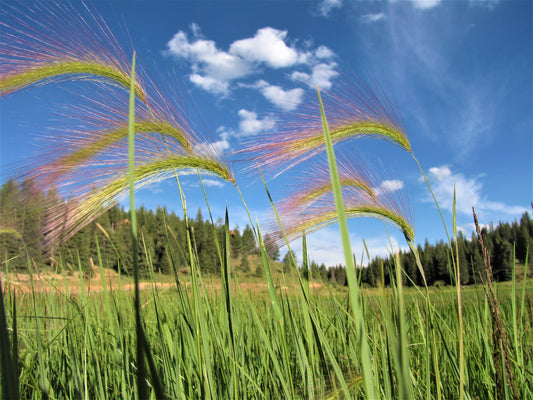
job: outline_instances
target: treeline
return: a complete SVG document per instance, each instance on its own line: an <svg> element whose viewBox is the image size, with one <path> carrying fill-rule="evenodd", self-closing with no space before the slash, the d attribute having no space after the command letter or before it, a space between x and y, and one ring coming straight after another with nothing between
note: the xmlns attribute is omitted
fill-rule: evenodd
<svg viewBox="0 0 533 400"><path fill-rule="evenodd" d="M0 189L0 264L4 270L6 263L11 270L27 270L28 265L35 268L58 265L65 265L72 269L92 273L92 265L100 265L132 275L133 260L129 213L119 206L113 207L78 232L65 243L45 247L42 226L47 223L47 210L59 201L55 191L43 193L29 180L18 181L8 180ZM154 211L141 207L137 210L139 263L141 275L147 275L152 272L171 273L171 266L186 270L189 262L188 237L192 240L191 244L203 273L220 274L219 249L223 248L224 226L222 219L213 222L204 218L200 209L193 218L189 218L189 229L184 219L160 206ZM525 263L527 250L533 248L533 221L526 211L519 220L510 224L501 222L495 227L484 227L481 231L485 245L490 252L494 279L498 281L511 280L513 262ZM455 284L449 243L442 241L430 245L426 239L424 246L418 245L418 251L428 285L442 285ZM484 266L479 241L475 233L468 239L460 233L457 239L457 250L462 284L477 284ZM243 231L236 227L230 231L231 255L243 273L250 272L249 255L257 251L254 232L247 224ZM358 268L357 272L361 283L368 286L389 285L394 271L394 261L391 255L387 258L377 257L371 260L367 267ZM334 282L340 285L346 285L346 271L343 265L332 266L320 265L308 259L299 266L304 278ZM403 250L398 256L405 272L404 285L423 285L423 280L412 252ZM267 235L264 239L269 257L273 260L279 261L279 248ZM284 272L289 272L293 267L295 258L288 252L282 261ZM455 256L455 241L451 245ZM260 267L253 272L260 274Z"/></svg>
<svg viewBox="0 0 533 400"><path fill-rule="evenodd" d="M10 270L27 270L28 262L38 268L57 264L66 265L74 270L81 270L88 273L92 272L92 265L99 265L100 259L104 267L133 274L133 260L131 230L128 212L118 206L114 206L78 232L65 243L44 247L45 240L41 229L48 219L47 211L52 203L57 202L57 195L53 192L45 194L38 191L33 183L27 179L19 184L16 180L9 180L0 189L0 254L4 268L7 262ZM151 272L170 273L172 264L178 270L187 267L189 258L187 239L187 223L173 212L168 213L164 207L160 207L153 211L141 207L137 210L139 266L142 275L147 275ZM222 249L222 240L225 228L221 219L214 223L205 219L200 208L195 217L189 220L190 239L202 272L209 273L220 273L220 260L217 245ZM252 229L247 225L241 233L238 227L230 231L231 257L240 259L239 265L246 273L250 268L246 256L255 250L256 244ZM269 247L269 255L274 259L279 257L279 248Z"/></svg>
<svg viewBox="0 0 533 400"><path fill-rule="evenodd" d="M533 249L533 221L526 211L518 222L508 223L501 222L495 227L491 226L480 229L484 244L489 251L494 281L507 281L512 279L513 265L514 261L524 264L529 250ZM448 242L440 241L435 244L429 244L426 239L424 246L419 245L418 250L428 285L442 285L455 284L453 269L452 253ZM475 232L468 238L459 233L456 244L453 240L452 245L454 257L458 256L461 280L461 284L471 284L480 283L480 273L483 274L484 268L480 242ZM389 285L394 269L394 261L392 256L387 258L376 257L369 263L368 267L359 270L361 282L370 286L375 286L381 283ZM404 285L423 285L423 279L417 267L415 257L411 251L402 251L399 255L401 264L405 271Z"/></svg>
<svg viewBox="0 0 533 400"><path fill-rule="evenodd" d="M510 224L501 222L497 226L482 227L481 232L484 243L490 254L494 281L507 281L512 279L513 265L515 261L524 264L529 250L533 249L533 221L526 211L519 220ZM441 241L435 244L431 244L426 240L424 246L419 245L417 249L428 285L446 285L455 284L454 269L450 247L447 242ZM466 238L462 233L458 233L457 244L453 240L452 244L454 259L458 258L462 285L480 283L480 275L484 270L481 248L477 235L473 233L470 238ZM357 267L357 275L361 284L373 287L381 285L388 286L395 273L395 262L392 255L386 258L380 257L373 258L367 267ZM304 265L300 266L304 278L318 279L335 283L341 286L347 285L346 271L344 265L339 265L327 267L323 264L319 265L313 260ZM424 284L422 276L417 266L414 254L410 251L402 251L397 255L404 270L403 284L409 286L420 286ZM288 271L292 257L288 252L282 262ZM533 264L530 260L527 264Z"/></svg>

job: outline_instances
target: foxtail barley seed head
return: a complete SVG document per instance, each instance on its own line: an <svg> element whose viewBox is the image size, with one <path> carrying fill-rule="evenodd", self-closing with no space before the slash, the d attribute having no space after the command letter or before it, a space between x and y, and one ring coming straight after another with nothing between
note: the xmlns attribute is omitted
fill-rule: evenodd
<svg viewBox="0 0 533 400"><path fill-rule="evenodd" d="M334 144L348 140L369 137L386 140L399 146L411 153L411 146L393 106L383 89L376 83L373 88L369 85L352 83L335 92L322 92L323 102L332 138ZM276 176L299 163L317 155L325 150L320 109L315 99L311 98L300 107L304 110L283 115L277 125L280 129L263 135L258 141L255 137L253 142L248 143L239 153L245 155L258 166L262 169Z"/></svg>
<svg viewBox="0 0 533 400"><path fill-rule="evenodd" d="M348 160L339 162L339 178L341 182L346 216L350 218L361 217L374 217L393 224L401 230L407 240L414 240L414 234L409 211L399 188L390 187L385 189L379 187L383 180L379 178L375 167L362 162L354 162L352 155ZM327 166L311 163L303 179L296 185L299 189L294 191L280 202L277 207L287 235L290 239L318 230L337 221L337 215ZM276 238L281 238L281 234L275 234ZM277 226L272 224L273 230Z"/></svg>

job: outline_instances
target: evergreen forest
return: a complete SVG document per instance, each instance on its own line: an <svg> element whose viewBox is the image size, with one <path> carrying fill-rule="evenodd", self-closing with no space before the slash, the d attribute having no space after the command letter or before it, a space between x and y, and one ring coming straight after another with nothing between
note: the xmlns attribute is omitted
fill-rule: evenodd
<svg viewBox="0 0 533 400"><path fill-rule="evenodd" d="M133 260L128 212L118 205L114 205L63 243L47 244L46 239L47 211L54 205L62 202L55 191L41 192L32 181L27 179L20 182L10 178L0 189L0 252L2 271L7 264L10 270L23 272L27 267L29 258L36 269L53 268L58 265L67 265L74 271L81 269L85 274L91 274L100 255L104 267L133 276ZM221 274L219 253L224 231L223 219L213 221L203 215L200 209L188 222L173 212L168 213L166 207L159 207L154 211L141 206L137 212L139 231L138 242L140 275L148 276L153 272L165 274L171 274L171 265L178 265L183 273L187 273L187 228L191 231L200 267L204 274ZM519 220L511 223L505 222L481 228L484 242L490 252L494 279L498 281L507 281L512 279L513 262L526 263L527 249L533 247L533 221L526 211ZM448 285L454 283L450 245L445 240L431 245L427 240L418 249L428 285ZM458 255L462 284L480 283L479 275L484 267L480 244L476 235L467 238L459 232L456 244L452 241L452 248ZM251 272L247 256L257 253L253 230L247 224L242 230L237 226L231 230L231 255L243 273ZM388 258L374 257L367 266L357 269L359 280L365 286L389 285L394 260L392 255ZM313 260L300 264L305 279L327 280L342 286L347 285L345 268L341 265L333 266L319 265ZM410 286L424 284L411 251L400 251L399 257L405 271L404 284ZM288 252L281 261L279 247L267 234L264 241L271 259L282 263L284 272L290 272L294 258Z"/></svg>

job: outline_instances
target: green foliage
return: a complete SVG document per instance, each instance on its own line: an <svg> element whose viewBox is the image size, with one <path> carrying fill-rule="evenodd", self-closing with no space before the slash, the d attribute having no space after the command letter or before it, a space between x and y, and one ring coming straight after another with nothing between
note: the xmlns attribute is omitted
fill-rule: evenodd
<svg viewBox="0 0 533 400"><path fill-rule="evenodd" d="M247 273L250 272L250 264L247 255L243 253L241 257L240 264L240 268L243 273Z"/></svg>
<svg viewBox="0 0 533 400"><path fill-rule="evenodd" d="M282 261L283 265L283 272L285 273L289 273L295 266L296 258L295 253L291 250L289 250L285 255Z"/></svg>
<svg viewBox="0 0 533 400"><path fill-rule="evenodd" d="M264 236L264 245L268 256L271 260L278 261L280 257L279 246L273 238L268 234Z"/></svg>
<svg viewBox="0 0 533 400"><path fill-rule="evenodd" d="M346 319L346 290L311 291L308 308L303 308L301 292L288 294L282 308L284 317L293 329L283 337L273 320L272 308L266 291L236 291L231 297L232 337L223 292L209 290L196 307L190 292L180 292L177 287L173 290L143 291L141 295L146 332L166 395L170 398L204 399L202 367L210 369L213 399L233 399L233 380L237 381L240 398L286 398L283 387L288 385L290 373L294 384L294 399L338 399L339 382L332 375L332 362L325 353L321 357L320 337L313 335L313 326L321 330L349 385L352 399L362 399L359 362L355 352L356 338ZM39 381L42 372L49 376L49 398L99 398L103 399L134 398L134 380L136 369L134 358L135 331L130 292L116 290L84 297L73 292L64 296L53 290L48 294L37 292L34 300L29 296L16 296L16 316L13 312L14 298L9 295L4 298L7 327L12 328L15 317L19 331L20 395L22 399L41 397ZM407 316L410 365L416 399L438 399L434 374L442 378L439 391L442 399L457 398L456 350L453 345L457 323L454 289L430 289L429 294L439 322L438 326L431 326L424 308L424 296L414 288L404 288L405 306ZM469 398L496 399L490 316L480 286L463 288L464 319L467 330L465 337L465 364L468 375L465 390ZM397 339L393 314L397 304L391 290L362 290L369 337L373 340L372 355L382 398L400 398L395 378L395 343ZM529 339L533 333L533 311L530 294L533 289L529 281L526 285L525 303L521 305L521 291L517 291L516 323L518 331L510 356L519 363L516 367L525 399L532 395L533 377L528 373L533 359L533 345ZM513 319L511 309L512 298L510 284L498 284L497 291L505 327L510 331ZM432 338L432 331L437 334L437 346L434 354L419 344ZM280 365L283 356L282 341L286 341L290 358L290 371ZM439 358L439 370L430 370L427 387L425 366L434 356ZM206 335L192 328L196 317L202 319L208 328ZM308 336L305 326L306 313L316 316ZM38 334L43 344L43 359L39 359L36 343ZM207 346L207 353L197 346L197 341ZM40 319L24 317L33 315L35 307ZM308 379L314 384L308 387Z"/></svg>

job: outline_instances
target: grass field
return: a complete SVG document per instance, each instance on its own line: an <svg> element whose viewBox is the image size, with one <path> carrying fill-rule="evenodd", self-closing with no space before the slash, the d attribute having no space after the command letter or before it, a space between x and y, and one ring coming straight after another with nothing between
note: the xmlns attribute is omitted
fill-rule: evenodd
<svg viewBox="0 0 533 400"><path fill-rule="evenodd" d="M354 98L322 97L317 87L316 119L294 131L290 141L282 134L245 151L259 154L251 159L262 167L303 162L326 149L329 172L308 174L309 186L294 192L278 207L271 201L279 225L276 240L288 242L303 237L303 261L307 263L305 235L337 221L339 225L348 285L342 288L303 280L293 259L290 275L285 276L269 258L259 226L248 212L257 248L261 279L243 280L232 274L228 210L222 235L214 234L221 278L203 277L193 226L189 225L185 198L179 179L180 171L212 175L233 184L247 206L233 174L213 146L203 146L187 123L169 113L167 100L136 75L134 52L131 59L111 44L107 52L91 46L93 35L112 38L98 18L92 26L79 17L80 27L91 28L81 32L81 42L53 38L49 45L23 23L11 33L21 39L3 47L9 66L0 76L0 95L58 79L108 80L112 88L123 87L130 98L115 108L95 109L90 118L101 119L106 128L83 132L65 152L36 167L35 174L48 187L50 183L72 193L66 202L59 201L51 210L43 230L44 248L65 241L129 190L132 278L99 270L91 279L71 278L67 266L59 262L56 274L42 276L28 254L26 280L0 277L0 381L2 397L12 399L330 399L531 399L533 395L533 286L513 264L511 284L496 285L475 212L474 218L483 255L482 286L462 287L457 238L455 188L453 206L453 230L446 229L449 244L448 269L458 287L428 288L409 217L403 211L401 199L377 193L371 176L354 165L337 165L333 144L343 140L371 137L393 143L406 151L417 165L441 213L439 204L388 99L380 99L370 88L357 86ZM139 279L139 253L147 256L147 271L154 271L137 225L134 189L169 176L176 176L184 216L187 276L182 275L174 254L166 253L173 279L154 277L147 282ZM360 288L346 219L361 216L378 218L398 227L410 248L425 285L419 288L403 288L406 272L395 254L390 288ZM12 226L0 227L5 234L17 234ZM343 117L327 121L326 113ZM104 266L99 247L97 265ZM104 156L105 163L90 164ZM80 260L79 271L87 270Z"/></svg>
<svg viewBox="0 0 533 400"><path fill-rule="evenodd" d="M167 398L237 398L241 399L302 398L328 399L363 396L359 344L353 328L353 319L347 311L348 290L325 285L309 291L287 276L277 290L283 320L276 316L266 286L259 283L233 287L227 297L221 280L197 280L197 285L208 290L195 291L187 281L163 287L147 286L141 293L142 314L155 374ZM16 325L20 374L20 398L136 398L135 325L132 290L124 290L132 281L107 274L95 276L92 280L100 280L102 291L93 291L87 296L87 281L78 278L77 289L74 284L64 285L62 279L44 281L34 277L34 290L17 290L5 280L5 302L10 330ZM407 348L399 348L397 291L393 289L363 289L361 293L376 389L381 398L403 398L398 376L407 372L414 398L449 399L458 397L458 372L457 301L455 287L429 290L429 296L433 311L428 314L426 295L416 289L404 289ZM496 399L491 314L482 286L463 288L464 345L466 373L465 398ZM511 344L514 378L520 386L521 398L530 398L533 379L533 285L516 282L514 293L512 284L498 284L496 289L503 321ZM400 372L402 350L408 352L409 370ZM151 375L147 379L151 388L155 381ZM285 291L282 286L290 286L296 290Z"/></svg>

